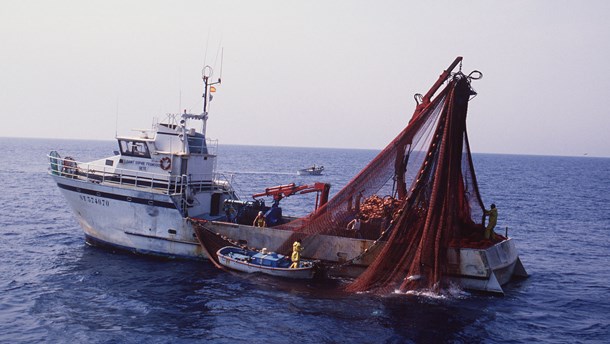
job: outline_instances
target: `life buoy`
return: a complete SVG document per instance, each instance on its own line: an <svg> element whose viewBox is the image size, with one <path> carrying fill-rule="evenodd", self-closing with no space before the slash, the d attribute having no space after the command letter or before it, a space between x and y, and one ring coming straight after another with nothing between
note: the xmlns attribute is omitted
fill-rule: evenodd
<svg viewBox="0 0 610 344"><path fill-rule="evenodd" d="M160 166L163 170L167 171L167 170L171 169L171 160L169 157L165 157L160 160Z"/></svg>

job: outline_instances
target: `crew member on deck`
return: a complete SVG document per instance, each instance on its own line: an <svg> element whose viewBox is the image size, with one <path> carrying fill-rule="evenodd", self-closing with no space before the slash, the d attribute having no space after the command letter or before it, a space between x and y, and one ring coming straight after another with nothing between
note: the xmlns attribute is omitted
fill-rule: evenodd
<svg viewBox="0 0 610 344"><path fill-rule="evenodd" d="M353 220L348 223L347 228L349 230L354 232L356 237L359 238L361 238L362 237L360 232L361 226L361 220L359 215L357 215Z"/></svg>
<svg viewBox="0 0 610 344"><path fill-rule="evenodd" d="M233 206L226 202L225 201L224 209L226 217L226 221L229 222L235 222L235 210Z"/></svg>
<svg viewBox="0 0 610 344"><path fill-rule="evenodd" d="M303 249L300 238L293 243L293 249L291 257L292 265L290 266L291 270L293 268L297 268L299 267L300 257L300 253Z"/></svg>
<svg viewBox="0 0 610 344"><path fill-rule="evenodd" d="M262 211L259 211L259 212L255 219L254 218L253 226L258 227L266 227L266 221Z"/></svg>
<svg viewBox="0 0 610 344"><path fill-rule="evenodd" d="M491 204L491 209L489 210L485 210L485 215L490 217L484 233L484 239L489 240L495 241L495 233L493 230L497 223L498 212L495 204Z"/></svg>

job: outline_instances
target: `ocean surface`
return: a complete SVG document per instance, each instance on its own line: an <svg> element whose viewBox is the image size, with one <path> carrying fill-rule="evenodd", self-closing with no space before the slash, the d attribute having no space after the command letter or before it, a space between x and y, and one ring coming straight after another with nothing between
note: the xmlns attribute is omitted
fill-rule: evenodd
<svg viewBox="0 0 610 344"><path fill-rule="evenodd" d="M47 154L51 149L85 162L112 155L116 142L0 138L0 149L6 158L0 169L0 343L12 343L289 343L610 343L610 159L581 157L556 157L474 154L475 169L485 205L495 203L499 210L497 231L514 237L529 278L508 284L503 298L453 289L439 295L426 294L379 296L341 293L335 287L343 281L291 282L264 276L222 272L207 262L161 260L108 251L86 246L82 231L60 193L47 173ZM243 198L272 185L321 181L332 183L331 194L340 190L378 151L356 150L238 146L220 145L217 170L226 172ZM307 214L315 203L315 194L289 197L281 202L285 213ZM314 164L325 165L325 175L318 177L296 176L296 170Z"/></svg>

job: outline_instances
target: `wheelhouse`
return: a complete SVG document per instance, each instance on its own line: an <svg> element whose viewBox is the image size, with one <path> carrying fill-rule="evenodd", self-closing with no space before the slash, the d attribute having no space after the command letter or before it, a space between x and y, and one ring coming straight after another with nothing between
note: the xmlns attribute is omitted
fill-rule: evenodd
<svg viewBox="0 0 610 344"><path fill-rule="evenodd" d="M130 139L126 139L120 138L118 141L121 156L135 157L144 158L150 159L151 157L149 146L147 141L143 141Z"/></svg>

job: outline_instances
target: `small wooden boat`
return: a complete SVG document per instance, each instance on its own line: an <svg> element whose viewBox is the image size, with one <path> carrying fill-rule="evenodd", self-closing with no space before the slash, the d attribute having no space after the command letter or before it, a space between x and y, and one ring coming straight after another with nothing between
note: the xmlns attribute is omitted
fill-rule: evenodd
<svg viewBox="0 0 610 344"><path fill-rule="evenodd" d="M324 166L318 166L314 165L308 168L298 170L297 173L299 175L321 175L324 170Z"/></svg>
<svg viewBox="0 0 610 344"><path fill-rule="evenodd" d="M258 272L274 276L298 279L309 279L313 278L315 265L313 261L305 260L301 260L300 264L298 268L290 268L291 262L290 258L274 252L260 252L248 250L233 246L226 246L217 251L218 260L221 265L234 270L250 273Z"/></svg>

